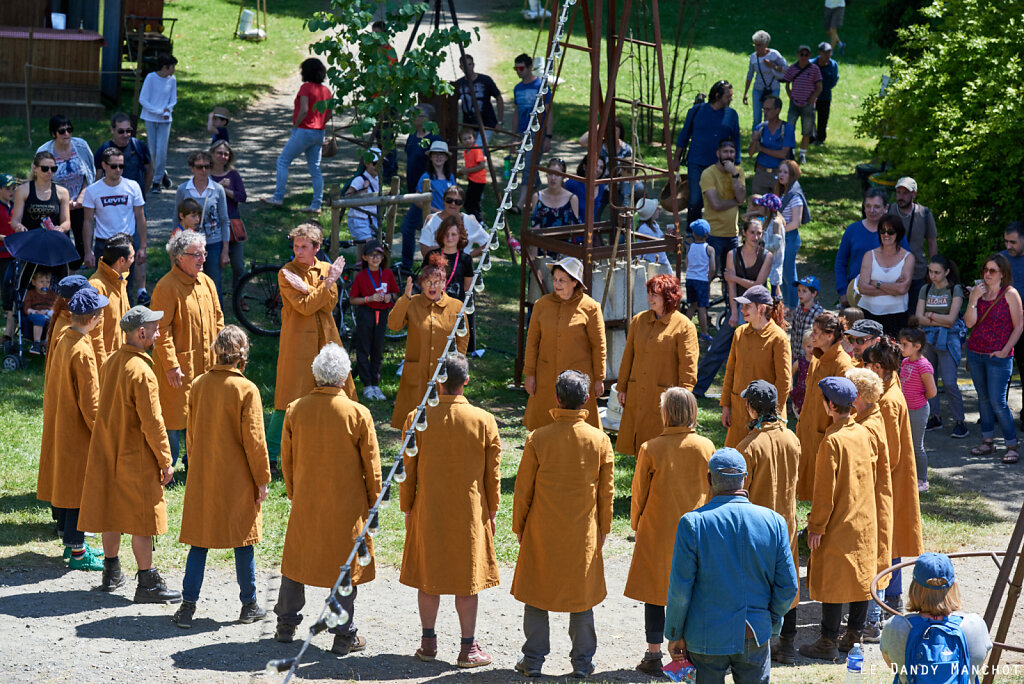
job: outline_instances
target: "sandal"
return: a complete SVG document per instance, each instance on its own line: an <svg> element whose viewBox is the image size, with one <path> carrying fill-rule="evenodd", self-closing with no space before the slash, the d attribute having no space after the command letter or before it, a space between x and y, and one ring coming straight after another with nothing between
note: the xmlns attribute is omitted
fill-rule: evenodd
<svg viewBox="0 0 1024 684"><path fill-rule="evenodd" d="M1014 464L1018 462L1019 458L1019 451L1015 448L1009 448L1005 453L1002 459L1002 463L1007 464Z"/></svg>
<svg viewBox="0 0 1024 684"><path fill-rule="evenodd" d="M982 455L989 455L995 452L994 442L986 439L982 444L971 449L971 454L979 456Z"/></svg>

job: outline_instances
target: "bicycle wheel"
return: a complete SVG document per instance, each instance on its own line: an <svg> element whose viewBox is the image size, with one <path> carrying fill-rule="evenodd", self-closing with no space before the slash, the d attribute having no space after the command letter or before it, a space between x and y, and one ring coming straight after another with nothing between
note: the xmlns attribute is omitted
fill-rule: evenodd
<svg viewBox="0 0 1024 684"><path fill-rule="evenodd" d="M233 310L238 321L251 333L262 336L280 336L282 300L279 290L277 276L280 267L267 265L253 267L240 278L233 295Z"/></svg>

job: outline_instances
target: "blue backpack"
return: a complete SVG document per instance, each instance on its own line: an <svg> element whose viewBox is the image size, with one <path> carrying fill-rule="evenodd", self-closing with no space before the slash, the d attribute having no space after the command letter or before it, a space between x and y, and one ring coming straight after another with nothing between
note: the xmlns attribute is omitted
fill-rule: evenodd
<svg viewBox="0 0 1024 684"><path fill-rule="evenodd" d="M962 616L950 615L943 619L929 619L916 614L906 615L911 627L907 640L904 665L908 684L971 684L969 652L965 637L961 628ZM894 680L894 684L900 684L899 673Z"/></svg>

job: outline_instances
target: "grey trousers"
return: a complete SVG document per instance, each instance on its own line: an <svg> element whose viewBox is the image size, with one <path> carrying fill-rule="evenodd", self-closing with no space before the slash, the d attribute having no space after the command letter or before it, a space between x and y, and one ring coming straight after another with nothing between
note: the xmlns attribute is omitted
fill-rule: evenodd
<svg viewBox="0 0 1024 684"><path fill-rule="evenodd" d="M930 413L929 405L925 404L924 406L918 409L908 409L912 440L914 448L917 473L918 480L927 481L927 475L928 459L924 444L925 429Z"/></svg>
<svg viewBox="0 0 1024 684"><path fill-rule="evenodd" d="M937 377L942 383L942 393L946 397L950 411L955 422L964 422L965 416L962 394L957 383L957 376L958 366L948 351L930 349L925 355L937 373ZM930 415L941 416L940 403L941 393L929 400Z"/></svg>
<svg viewBox="0 0 1024 684"><path fill-rule="evenodd" d="M280 624L297 626L301 624L302 618L301 611L305 603L305 585L282 575L278 601L274 609ZM341 605L350 616L347 622L329 630L333 634L351 638L355 637L358 631L354 624L354 601L357 595L357 587L353 586L353 592L347 597L339 596L337 597Z"/></svg>
<svg viewBox="0 0 1024 684"><path fill-rule="evenodd" d="M524 665L531 670L539 670L550 650L550 636L548 612L524 603L524 612L523 627L526 640L522 648ZM593 611L589 609L581 612L570 613L568 632L572 643L570 658L574 671L581 672L590 672L597 645Z"/></svg>

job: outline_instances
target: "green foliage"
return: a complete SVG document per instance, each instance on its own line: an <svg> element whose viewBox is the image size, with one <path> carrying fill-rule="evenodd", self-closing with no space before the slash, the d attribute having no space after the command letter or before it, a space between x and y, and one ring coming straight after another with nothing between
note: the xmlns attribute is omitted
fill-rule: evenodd
<svg viewBox="0 0 1024 684"><path fill-rule="evenodd" d="M906 175L914 176L921 187L921 202L931 207L940 225L940 250L970 271L991 250L1001 247L1001 233L1009 221L1019 219L1024 209L1024 195L1012 188L1024 175L1024 152L1018 142L1024 138L1024 71L1019 46L1024 0L940 0L920 11L932 25L915 24L899 31L901 51L889 58L892 80L883 96L873 95L865 101L857 132L878 139L878 154Z"/></svg>
<svg viewBox="0 0 1024 684"><path fill-rule="evenodd" d="M348 109L354 121L352 130L355 137L365 136L379 126L393 134L381 136L382 151L386 154L395 147L395 136L413 132L413 124L407 114L421 99L452 92L452 86L438 74L449 46L468 47L473 36L470 32L453 27L420 30L414 42L399 60L393 45L398 35L407 29L410 23L429 8L426 3L406 2L388 8L383 31L368 31L378 7L378 0L332 0L330 10L316 13L308 23L309 30L328 33L310 49L328 60L328 75L335 97L321 105L334 109Z"/></svg>
<svg viewBox="0 0 1024 684"><path fill-rule="evenodd" d="M898 31L902 27L921 22L922 18L919 12L921 8L927 4L927 0L885 0L868 10L872 25L871 38L878 45L887 51L900 51Z"/></svg>

